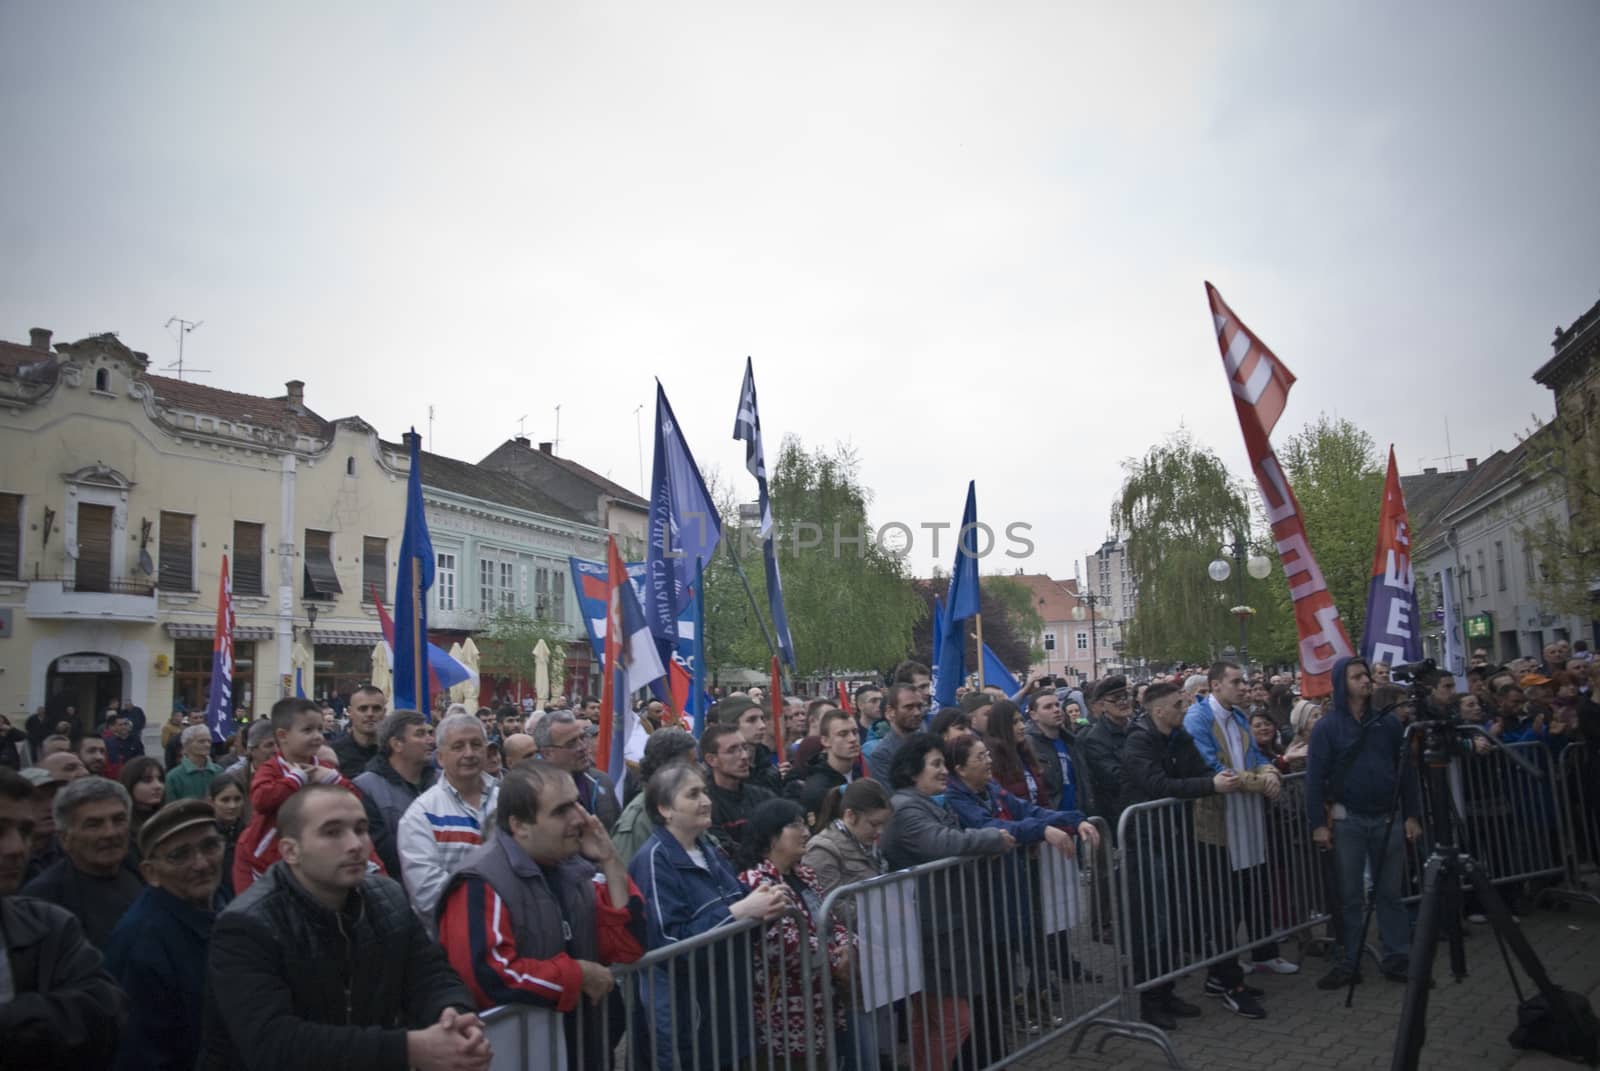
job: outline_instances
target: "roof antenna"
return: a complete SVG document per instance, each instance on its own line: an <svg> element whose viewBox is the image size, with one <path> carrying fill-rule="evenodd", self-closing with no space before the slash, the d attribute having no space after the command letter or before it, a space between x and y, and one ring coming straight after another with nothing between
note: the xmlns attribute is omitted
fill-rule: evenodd
<svg viewBox="0 0 1600 1071"><path fill-rule="evenodd" d="M177 380L182 381L184 376L184 340L186 335L202 325L203 321L190 321L174 316L168 320L165 327L170 329L175 322L181 328L177 334L178 350L178 357L176 363L165 367L162 371L175 371ZM188 369L193 374L210 373L208 369Z"/></svg>
<svg viewBox="0 0 1600 1071"><path fill-rule="evenodd" d="M525 422L527 418L527 413L518 418L518 422L519 426L518 431L518 438L525 438Z"/></svg>
<svg viewBox="0 0 1600 1071"><path fill-rule="evenodd" d="M559 403L554 407L555 411L555 432L554 441L552 445L552 453L559 457L560 445L560 425L561 405Z"/></svg>

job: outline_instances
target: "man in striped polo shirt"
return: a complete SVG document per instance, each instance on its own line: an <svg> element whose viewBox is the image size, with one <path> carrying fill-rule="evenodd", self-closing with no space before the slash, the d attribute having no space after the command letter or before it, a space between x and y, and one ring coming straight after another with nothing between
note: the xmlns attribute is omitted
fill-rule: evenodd
<svg viewBox="0 0 1600 1071"><path fill-rule="evenodd" d="M473 849L493 836L493 819L498 789L497 781L485 772L487 738L481 722L469 714L448 715L436 728L436 755L443 777L410 805L400 820L397 840L404 884L414 909L431 935L435 932L435 911L449 876Z"/></svg>

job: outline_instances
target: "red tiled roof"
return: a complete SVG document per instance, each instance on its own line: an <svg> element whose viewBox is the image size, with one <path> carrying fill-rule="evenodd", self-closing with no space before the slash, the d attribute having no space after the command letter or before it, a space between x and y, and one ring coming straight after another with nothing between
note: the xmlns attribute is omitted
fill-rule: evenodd
<svg viewBox="0 0 1600 1071"><path fill-rule="evenodd" d="M241 393L158 375L142 374L138 378L152 387L159 402L171 407L183 409L256 426L280 428L311 437L325 438L330 434L330 423L312 412L303 408L298 412L291 408L286 395L272 398Z"/></svg>

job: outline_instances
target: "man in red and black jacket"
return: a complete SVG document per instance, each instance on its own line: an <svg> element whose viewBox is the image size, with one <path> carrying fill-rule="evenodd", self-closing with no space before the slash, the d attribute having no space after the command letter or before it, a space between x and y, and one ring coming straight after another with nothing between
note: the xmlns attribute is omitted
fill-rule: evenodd
<svg viewBox="0 0 1600 1071"><path fill-rule="evenodd" d="M440 903L439 936L454 968L465 981L480 1009L508 1003L530 1003L563 1013L567 1067L603 1067L614 1037L607 1036L600 1010L616 984L606 964L632 962L644 955L643 901L598 818L583 809L571 776L551 763L530 759L509 771L500 785L496 817L501 834L472 852L452 876ZM534 1054L534 1064L557 1064L557 1053Z"/></svg>

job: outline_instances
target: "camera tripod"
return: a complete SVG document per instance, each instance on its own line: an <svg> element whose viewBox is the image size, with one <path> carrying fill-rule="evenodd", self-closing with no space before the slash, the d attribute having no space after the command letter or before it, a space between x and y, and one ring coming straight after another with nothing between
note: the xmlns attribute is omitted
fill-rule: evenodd
<svg viewBox="0 0 1600 1071"><path fill-rule="evenodd" d="M1393 1051L1391 1071L1415 1071L1426 1039L1426 1015L1441 927L1448 942L1452 975L1458 982L1467 976L1466 954L1461 919L1461 896L1464 882L1472 888L1498 942L1520 1004L1522 994L1510 959L1512 955L1557 1017L1570 1021L1572 1013L1487 875L1459 845L1455 810L1447 772L1452 758L1463 753L1461 744L1478 732L1531 777L1542 778L1544 773L1477 727L1440 720L1415 722L1406 729L1407 747L1401 750L1400 763L1419 761L1408 755L1412 736L1421 735L1420 768L1432 850L1424 869L1420 907L1412 943L1407 985ZM1372 908L1369 904L1361 934L1346 937L1361 943L1371 922Z"/></svg>

